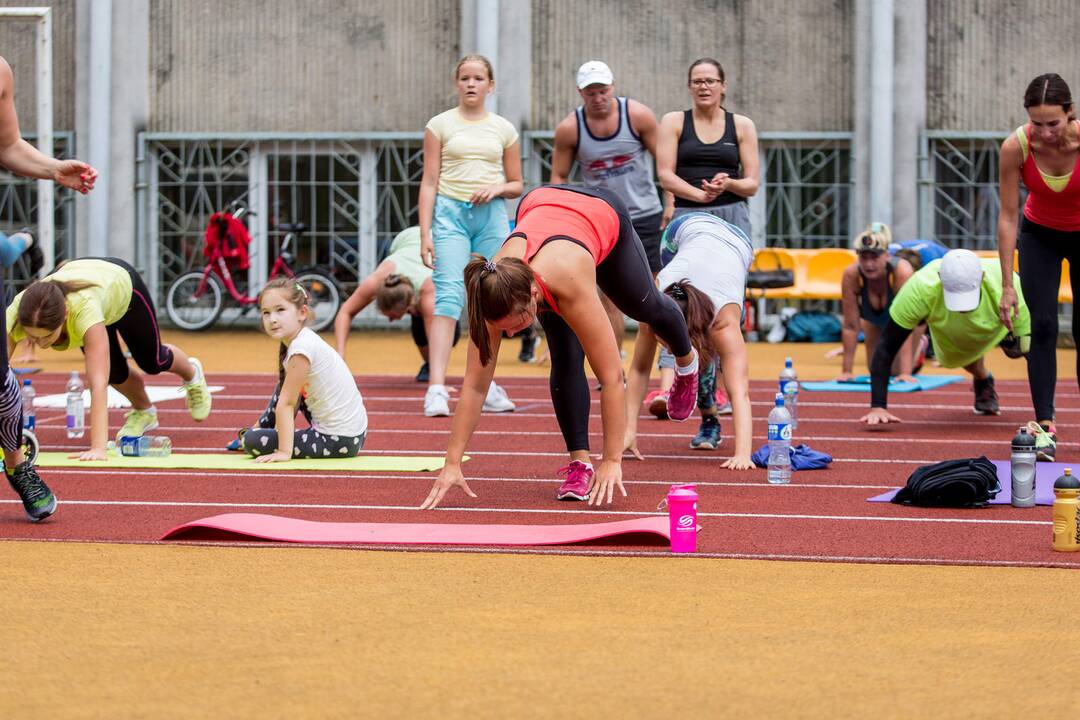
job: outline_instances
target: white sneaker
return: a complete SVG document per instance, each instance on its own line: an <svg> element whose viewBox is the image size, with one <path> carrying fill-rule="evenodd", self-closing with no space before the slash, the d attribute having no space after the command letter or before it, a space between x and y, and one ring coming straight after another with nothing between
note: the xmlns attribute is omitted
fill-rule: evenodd
<svg viewBox="0 0 1080 720"><path fill-rule="evenodd" d="M505 391L493 381L490 386L484 403L482 408L483 412L492 412L497 413L513 411L516 407L514 403L510 401Z"/></svg>
<svg viewBox="0 0 1080 720"><path fill-rule="evenodd" d="M445 387L441 385L431 385L428 389L425 395L424 402L424 415L428 417L443 417L450 416L450 412L448 402L449 398L449 394Z"/></svg>

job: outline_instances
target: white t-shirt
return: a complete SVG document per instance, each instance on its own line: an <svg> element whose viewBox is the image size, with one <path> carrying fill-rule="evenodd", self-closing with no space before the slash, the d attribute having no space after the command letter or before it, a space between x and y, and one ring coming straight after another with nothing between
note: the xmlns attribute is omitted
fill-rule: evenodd
<svg viewBox="0 0 1080 720"><path fill-rule="evenodd" d="M310 363L310 369L305 381L307 405L312 415L312 427L321 434L355 437L367 432L368 420L361 394L345 361L323 340L309 328L304 327L289 345L286 353L285 362L295 355L303 355Z"/></svg>
<svg viewBox="0 0 1080 720"><path fill-rule="evenodd" d="M658 284L661 290L673 283L686 279L696 288L710 297L717 313L728 304L742 305L745 298L746 273L753 258L753 250L750 241L739 228L705 213L695 213L680 224L673 238L666 238L665 251L675 250L675 256L658 274Z"/></svg>

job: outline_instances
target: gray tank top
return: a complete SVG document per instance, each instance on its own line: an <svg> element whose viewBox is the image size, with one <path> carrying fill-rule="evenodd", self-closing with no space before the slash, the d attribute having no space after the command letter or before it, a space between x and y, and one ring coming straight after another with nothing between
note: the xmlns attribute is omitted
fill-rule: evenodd
<svg viewBox="0 0 1080 720"><path fill-rule="evenodd" d="M590 131L586 123L583 108L576 109L578 136L576 157L585 185L592 187L602 187L615 193L626 205L632 220L662 212L662 207L653 178L652 163L639 137L630 125L626 97L617 97L619 120L616 132L609 137L597 138Z"/></svg>

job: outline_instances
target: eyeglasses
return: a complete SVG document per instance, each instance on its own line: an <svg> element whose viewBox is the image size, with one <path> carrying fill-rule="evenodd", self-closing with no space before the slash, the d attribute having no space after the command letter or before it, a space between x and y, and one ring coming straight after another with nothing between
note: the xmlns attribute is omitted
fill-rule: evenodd
<svg viewBox="0 0 1080 720"><path fill-rule="evenodd" d="M696 87L713 87L723 82L717 78L700 78L698 79L694 79L690 81L690 85Z"/></svg>

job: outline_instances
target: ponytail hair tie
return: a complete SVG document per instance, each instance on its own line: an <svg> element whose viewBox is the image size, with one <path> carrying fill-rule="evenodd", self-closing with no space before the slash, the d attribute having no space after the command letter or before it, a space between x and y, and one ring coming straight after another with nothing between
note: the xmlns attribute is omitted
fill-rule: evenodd
<svg viewBox="0 0 1080 720"><path fill-rule="evenodd" d="M306 290L300 282L294 283L295 287L301 294L306 301L308 298L308 294Z"/></svg>
<svg viewBox="0 0 1080 720"><path fill-rule="evenodd" d="M497 271L497 267L495 262L491 260L486 260L483 267L484 270L490 273Z"/></svg>
<svg viewBox="0 0 1080 720"><path fill-rule="evenodd" d="M668 293L674 300L686 300L687 298L685 291L681 284L673 284L668 289Z"/></svg>

